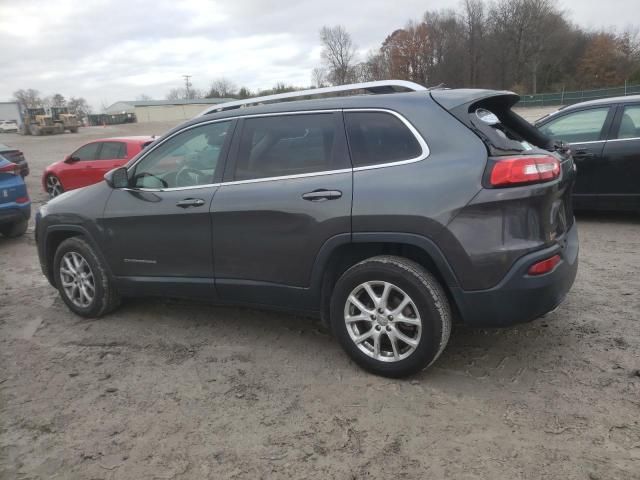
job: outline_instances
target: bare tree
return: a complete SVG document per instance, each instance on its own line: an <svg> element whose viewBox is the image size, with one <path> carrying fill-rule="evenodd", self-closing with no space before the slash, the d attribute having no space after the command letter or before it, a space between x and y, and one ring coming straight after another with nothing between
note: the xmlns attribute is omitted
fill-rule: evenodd
<svg viewBox="0 0 640 480"><path fill-rule="evenodd" d="M339 25L332 27L324 26L320 31L320 37L323 48L321 53L323 61L329 74L328 78L331 83L339 85L349 83L352 77L356 51L351 36L346 30L344 26Z"/></svg>
<svg viewBox="0 0 640 480"><path fill-rule="evenodd" d="M184 89L180 88L173 88L169 90L169 92L165 95L166 100L170 100L173 101L183 99L185 94Z"/></svg>
<svg viewBox="0 0 640 480"><path fill-rule="evenodd" d="M24 108L37 108L43 106L43 101L38 90L32 89L20 89L13 93L13 98Z"/></svg>
<svg viewBox="0 0 640 480"><path fill-rule="evenodd" d="M312 70L311 74L311 78L312 86L319 88L325 87L327 83L327 73L325 69L321 67L317 67Z"/></svg>
<svg viewBox="0 0 640 480"><path fill-rule="evenodd" d="M391 63L388 57L387 52L382 49L375 51L370 51L367 57L366 64L366 70L367 80L383 80L391 78L390 65Z"/></svg>
<svg viewBox="0 0 640 480"><path fill-rule="evenodd" d="M482 0L463 0L462 6L463 10L462 14L465 27L468 61L468 85L473 87L478 86L480 66L482 59L482 51L485 25L486 21L485 15L484 4Z"/></svg>
<svg viewBox="0 0 640 480"><path fill-rule="evenodd" d="M84 98L80 97L72 97L67 101L67 106L70 112L78 116L78 118L83 118L87 116L91 112L91 108L88 103Z"/></svg>
<svg viewBox="0 0 640 480"><path fill-rule="evenodd" d="M237 88L235 84L231 81L223 77L216 79L212 82L207 98L226 98L235 97L237 94Z"/></svg>
<svg viewBox="0 0 640 480"><path fill-rule="evenodd" d="M65 107L67 102L64 96L59 93L55 93L51 98L51 106L56 107Z"/></svg>
<svg viewBox="0 0 640 480"><path fill-rule="evenodd" d="M249 98L253 96L251 90L246 87L242 86L238 91L237 94L237 98L242 99L244 99Z"/></svg>
<svg viewBox="0 0 640 480"><path fill-rule="evenodd" d="M171 88L165 97L168 100L174 101L181 100L192 100L197 99L204 98L204 93L202 90L194 88L189 88L188 90L185 88Z"/></svg>

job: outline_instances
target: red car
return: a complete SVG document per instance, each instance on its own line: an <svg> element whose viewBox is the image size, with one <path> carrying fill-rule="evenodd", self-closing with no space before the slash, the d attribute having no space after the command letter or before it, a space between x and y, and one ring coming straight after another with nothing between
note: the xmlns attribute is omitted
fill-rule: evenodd
<svg viewBox="0 0 640 480"><path fill-rule="evenodd" d="M42 184L44 189L52 198L66 191L79 188L100 182L107 172L126 163L148 145L154 141L154 137L148 136L133 136L129 137L118 137L95 140L82 146L63 160L52 164L45 169L42 178Z"/></svg>

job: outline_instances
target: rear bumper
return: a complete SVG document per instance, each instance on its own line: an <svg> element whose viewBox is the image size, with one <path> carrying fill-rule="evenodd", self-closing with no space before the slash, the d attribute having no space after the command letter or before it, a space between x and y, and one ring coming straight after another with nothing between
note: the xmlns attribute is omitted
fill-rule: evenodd
<svg viewBox="0 0 640 480"><path fill-rule="evenodd" d="M501 327L529 321L544 315L558 306L564 299L574 282L578 266L578 241L577 228L575 222L558 245L526 255L517 261L506 276L497 286L487 290L465 291L457 287L452 290L464 324L474 327ZM531 276L527 274L529 267L538 261L551 257L556 254L560 254L562 259L555 269L543 275Z"/></svg>
<svg viewBox="0 0 640 480"><path fill-rule="evenodd" d="M29 203L27 206L13 207L0 207L0 224L5 224L14 223L19 221L28 220L30 217L31 209Z"/></svg>

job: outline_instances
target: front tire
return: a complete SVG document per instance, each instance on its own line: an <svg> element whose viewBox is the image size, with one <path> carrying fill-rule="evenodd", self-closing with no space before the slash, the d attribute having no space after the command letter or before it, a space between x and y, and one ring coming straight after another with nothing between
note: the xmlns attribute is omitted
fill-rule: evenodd
<svg viewBox="0 0 640 480"><path fill-rule="evenodd" d="M89 243L80 237L72 237L62 242L55 253L54 262L54 274L56 285L63 300L71 311L81 316L91 318L103 316L117 307L120 301L119 297L105 266Z"/></svg>
<svg viewBox="0 0 640 480"><path fill-rule="evenodd" d="M438 281L420 265L408 259L392 256L378 256L360 262L345 272L336 283L331 299L331 324L334 333L349 356L361 367L375 374L395 378L411 375L431 365L443 351L448 341L452 324L450 307L445 293Z"/></svg>
<svg viewBox="0 0 640 480"><path fill-rule="evenodd" d="M22 220L17 222L0 227L0 233L8 238L12 238L21 236L27 231L28 225L28 220Z"/></svg>
<svg viewBox="0 0 640 480"><path fill-rule="evenodd" d="M64 188L61 182L57 176L51 174L46 177L46 181L45 181L47 193L49 194L50 198L54 198L64 192Z"/></svg>

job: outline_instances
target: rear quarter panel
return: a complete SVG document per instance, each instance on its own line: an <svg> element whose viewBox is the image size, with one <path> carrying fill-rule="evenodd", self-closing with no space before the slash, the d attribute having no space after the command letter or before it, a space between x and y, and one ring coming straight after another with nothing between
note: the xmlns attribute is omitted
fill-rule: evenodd
<svg viewBox="0 0 640 480"><path fill-rule="evenodd" d="M487 159L486 149L480 139L428 96L403 95L397 102L394 109L408 120L420 133L428 145L430 152L427 158L413 163L354 172L354 193L352 219L353 232L397 232L417 234L433 240L457 214L480 191L482 177Z"/></svg>

